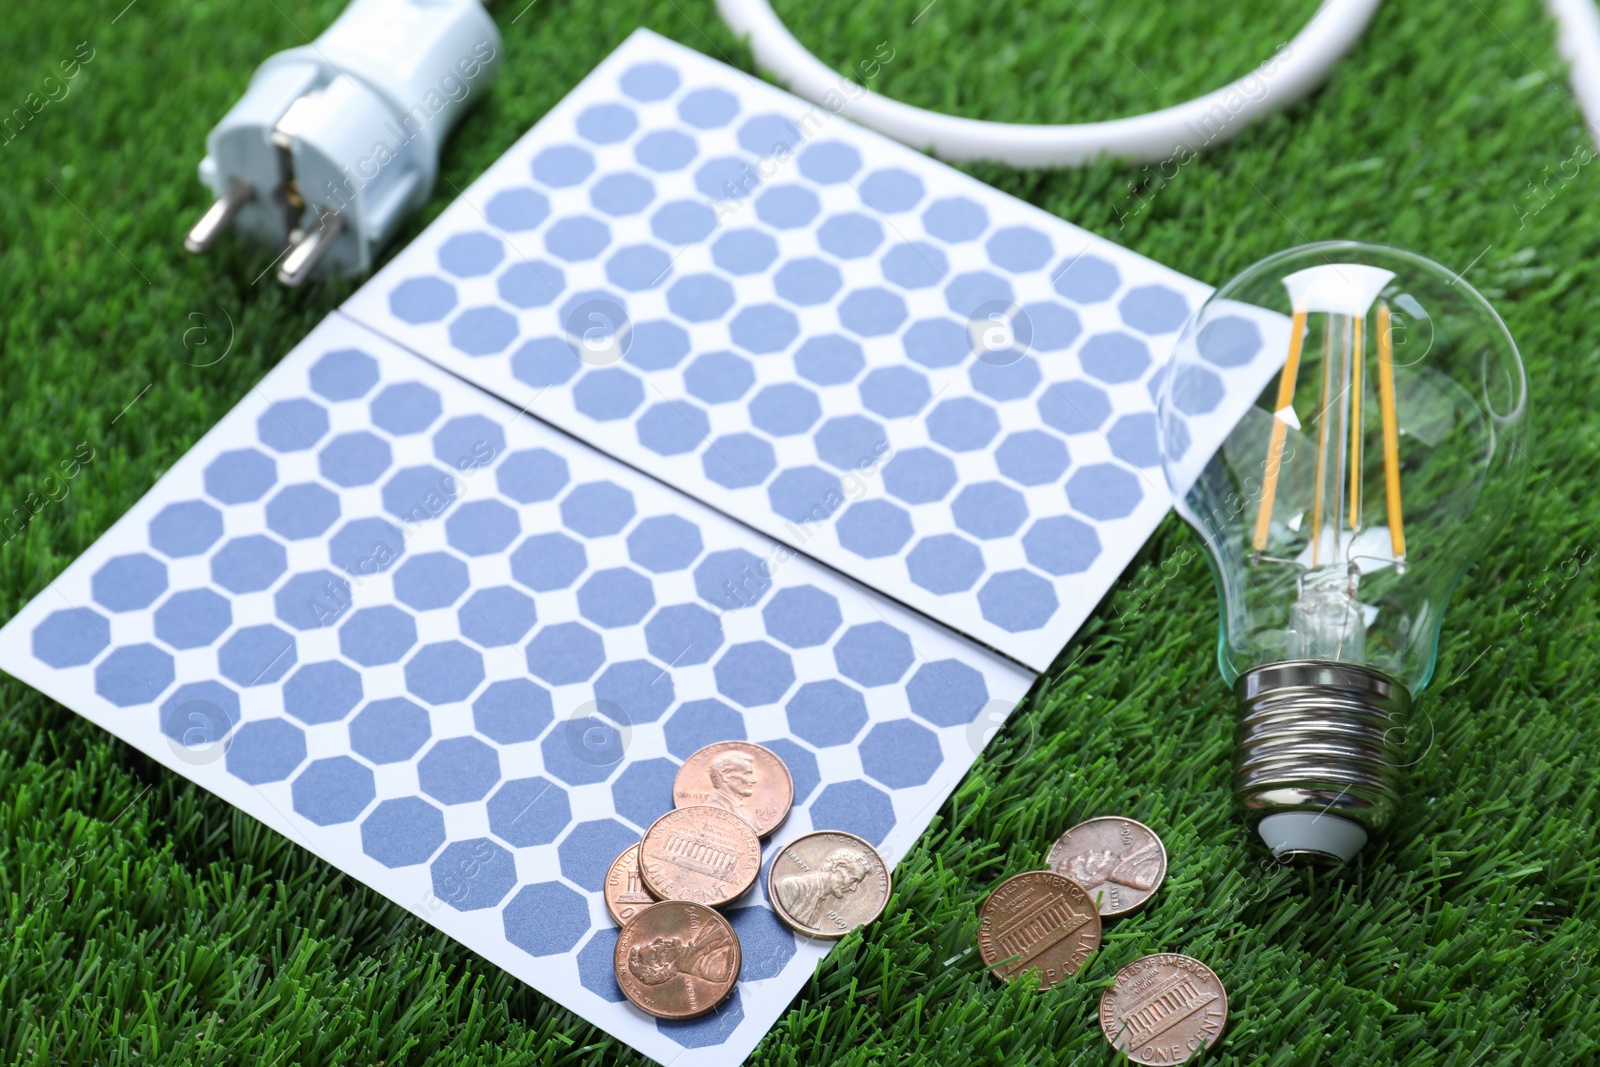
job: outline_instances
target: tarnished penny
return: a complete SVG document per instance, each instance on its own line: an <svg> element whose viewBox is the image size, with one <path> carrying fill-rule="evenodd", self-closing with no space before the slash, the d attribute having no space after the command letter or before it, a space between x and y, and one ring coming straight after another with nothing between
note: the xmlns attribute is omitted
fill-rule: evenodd
<svg viewBox="0 0 1600 1067"><path fill-rule="evenodd" d="M851 834L834 831L820 831L805 835L785 845L776 855L768 875L768 896L777 916L796 931L815 938L838 939L854 929L871 922L881 914L890 896L891 880L887 866L871 844Z"/></svg>
<svg viewBox="0 0 1600 1067"><path fill-rule="evenodd" d="M638 845L631 846L612 863L603 886L603 896L609 914L620 927L641 911L654 904L656 900L643 885L638 864Z"/></svg>
<svg viewBox="0 0 1600 1067"><path fill-rule="evenodd" d="M1052 847L1047 860L1048 869L1071 879L1088 891L1102 916L1111 917L1129 914L1141 908L1154 894L1164 879L1167 869L1167 855L1161 841L1150 828L1134 820L1117 817L1100 817L1083 822L1066 831Z"/></svg>
<svg viewBox="0 0 1600 1067"><path fill-rule="evenodd" d="M1086 891L1074 882L1050 871L1021 873L998 886L981 907L978 937L980 955L996 976L1008 981L1031 970L1039 971L1041 991L1076 973L1101 942L1101 919Z"/></svg>
<svg viewBox="0 0 1600 1067"><path fill-rule="evenodd" d="M722 808L697 804L668 812L651 825L638 847L640 873L645 889L659 900L687 900L713 907L728 903L748 890L758 877L761 865L761 845L753 828L740 817Z"/></svg>
<svg viewBox="0 0 1600 1067"><path fill-rule="evenodd" d="M1226 1025L1229 1007L1225 990L1218 976L1206 965L1182 954L1146 955L1120 970L1101 998L1099 1014L1101 1028L1107 1039L1134 1063L1145 1065L1170 1065L1184 1062L1201 1048L1216 1044Z"/></svg>
<svg viewBox="0 0 1600 1067"><path fill-rule="evenodd" d="M759 745L742 741L728 741L705 746L690 756L677 773L673 788L674 806L709 805L723 808L741 817L754 828L758 836L765 837L780 825L788 815L793 801L793 784L787 765L774 753Z"/></svg>
<svg viewBox="0 0 1600 1067"><path fill-rule="evenodd" d="M686 901L662 901L640 912L623 926L614 951L614 969L618 985L629 1000L645 1012L662 1019L686 1019L712 1010L731 993L742 967L742 955L736 933L726 919L708 907Z"/></svg>

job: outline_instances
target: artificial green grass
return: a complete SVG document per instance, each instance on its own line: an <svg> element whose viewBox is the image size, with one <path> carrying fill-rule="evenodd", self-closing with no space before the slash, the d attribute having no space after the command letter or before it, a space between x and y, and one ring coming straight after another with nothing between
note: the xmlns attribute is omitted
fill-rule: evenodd
<svg viewBox="0 0 1600 1067"><path fill-rule="evenodd" d="M1552 178L1588 143L1538 0L1410 0L1380 10L1373 28L1323 91L1163 180L1105 162L1079 173L970 168L979 178L1206 281L1218 282L1273 249L1338 236L1385 240L1417 249L1466 272L1498 305L1525 352L1536 406L1526 492L1506 531L1475 562L1448 615L1439 669L1410 737L1408 804L1388 839L1346 871L1316 874L1265 863L1230 806L1231 701L1214 668L1213 595L1196 537L1170 519L896 871L896 898L877 925L839 945L751 1061L760 1064L1112 1064L1094 1015L1109 976L1142 952L1182 951L1206 960L1224 978L1233 1016L1209 1062L1290 1065L1600 1063L1600 886L1597 886L1595 752L1600 751L1594 471L1600 465L1600 219L1594 166ZM58 705L8 678L0 683L0 1052L8 1063L638 1063L637 1056L412 916ZM0 115L45 90L44 78L86 41L94 54L59 98L8 141L0 134L0 518L32 494L61 496L51 469L87 442L95 454L66 492L0 548L0 617L10 617L142 494L351 288L347 283L288 294L262 277L271 256L226 240L208 260L184 258L180 236L205 203L193 173L207 130L271 51L305 42L337 14L341 0L9 4L0 36ZM1183 98L1248 70L1296 29L1313 3L1112 0L781 0L778 8L806 43L843 70L890 44L895 56L875 80L897 96L971 115L1036 121L1113 117ZM973 946L977 906L999 879L1037 866L1060 830L1090 814L1127 813L1163 834L1172 858L1169 880L1147 911L1109 927L1102 950L1076 979L1036 996L1026 981L1003 986L980 967ZM507 40L501 80L456 134L424 216L395 242L400 246L635 27L643 25L750 70L749 56L704 0L506 0L495 13Z"/></svg>

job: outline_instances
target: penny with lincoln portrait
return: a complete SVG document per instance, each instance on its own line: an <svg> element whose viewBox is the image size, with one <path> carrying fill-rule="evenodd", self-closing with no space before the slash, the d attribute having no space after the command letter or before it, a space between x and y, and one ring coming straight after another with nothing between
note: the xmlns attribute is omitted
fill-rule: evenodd
<svg viewBox="0 0 1600 1067"><path fill-rule="evenodd" d="M745 893L758 879L762 860L760 842L751 826L738 816L722 808L709 805L696 805L668 811L650 826L638 847L639 866L644 889L660 900L686 900L713 907L725 904Z"/></svg>
<svg viewBox="0 0 1600 1067"><path fill-rule="evenodd" d="M1163 843L1151 828L1134 820L1118 817L1100 817L1085 821L1067 830L1052 847L1047 859L1047 868L1076 882L1090 894L1103 917L1121 916L1137 911L1152 897L1164 879L1168 862Z"/></svg>
<svg viewBox="0 0 1600 1067"><path fill-rule="evenodd" d="M642 882L638 861L638 845L628 847L610 866L603 887L603 897L609 914L620 927L638 913L656 903L656 899L645 888Z"/></svg>
<svg viewBox="0 0 1600 1067"><path fill-rule="evenodd" d="M751 825L759 837L766 837L786 819L793 801L793 784L788 768L776 754L759 745L742 741L726 741L705 746L690 756L676 774L673 788L674 806L710 805L730 811Z"/></svg>
<svg viewBox="0 0 1600 1067"><path fill-rule="evenodd" d="M650 1015L665 1019L687 1019L712 1010L730 994L741 971L742 955L737 936L727 920L708 907L688 901L662 901L640 912L623 926L614 949L614 971L619 987L631 1002Z"/></svg>
<svg viewBox="0 0 1600 1067"><path fill-rule="evenodd" d="M798 838L782 847L774 859L768 877L768 894L775 913L795 931L814 938L839 939L856 928L876 920L888 902L891 884L889 868L871 845L856 836L836 831L818 831Z"/></svg>

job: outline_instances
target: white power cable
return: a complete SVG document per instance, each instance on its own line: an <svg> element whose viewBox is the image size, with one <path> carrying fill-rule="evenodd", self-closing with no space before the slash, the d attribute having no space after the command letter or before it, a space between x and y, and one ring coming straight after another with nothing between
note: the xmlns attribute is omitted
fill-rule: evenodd
<svg viewBox="0 0 1600 1067"><path fill-rule="evenodd" d="M1570 79L1574 94L1588 126L1591 140L1600 141L1600 11L1593 0L1547 0L1547 6L1559 25L1558 50L1560 55L1571 64Z"/></svg>
<svg viewBox="0 0 1600 1067"><path fill-rule="evenodd" d="M717 0L720 13L736 32L748 36L754 57L794 93L909 145L951 161L994 160L1020 167L1081 166L1103 156L1158 163L1186 150L1191 153L1229 139L1254 120L1287 107L1317 87L1362 34L1381 0L1326 0L1302 31L1255 71L1225 87L1182 104L1140 115L1106 121L1060 125L1013 124L945 115L898 102L849 82L816 58L794 38L766 0ZM1569 0L1588 5L1592 0Z"/></svg>

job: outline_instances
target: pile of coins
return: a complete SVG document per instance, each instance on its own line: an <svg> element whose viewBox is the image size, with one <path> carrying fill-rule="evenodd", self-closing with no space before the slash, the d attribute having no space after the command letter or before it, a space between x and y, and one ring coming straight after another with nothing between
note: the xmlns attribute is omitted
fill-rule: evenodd
<svg viewBox="0 0 1600 1067"><path fill-rule="evenodd" d="M1167 854L1161 840L1149 827L1128 818L1100 817L1075 825L1059 838L1047 857L1047 870L1018 874L999 885L980 908L979 953L995 975L1008 981L1029 971L1039 972L1039 989L1046 989L1077 973L1089 955L1100 946L1103 920L1132 914L1145 906L1161 885L1167 870ZM1141 1064L1177 1064L1218 1040L1227 1021L1228 1001L1220 979L1204 963L1175 953L1143 956L1119 971L1100 1001L1101 1032L1133 1062Z"/></svg>
<svg viewBox="0 0 1600 1067"><path fill-rule="evenodd" d="M641 840L613 861L604 884L604 900L611 916L621 927L613 961L617 982L624 995L640 1009L661 1019L686 1019L712 1010L731 993L741 970L741 949L734 928L716 909L736 900L755 885L762 861L760 840L783 824L793 803L793 782L787 766L774 752L750 742L730 741L707 746L692 754L677 773L673 788L674 809L654 821ZM804 835L781 847L768 875L768 896L775 914L799 934L834 940L879 917L891 893L888 867L870 844L848 833L823 830Z"/></svg>

